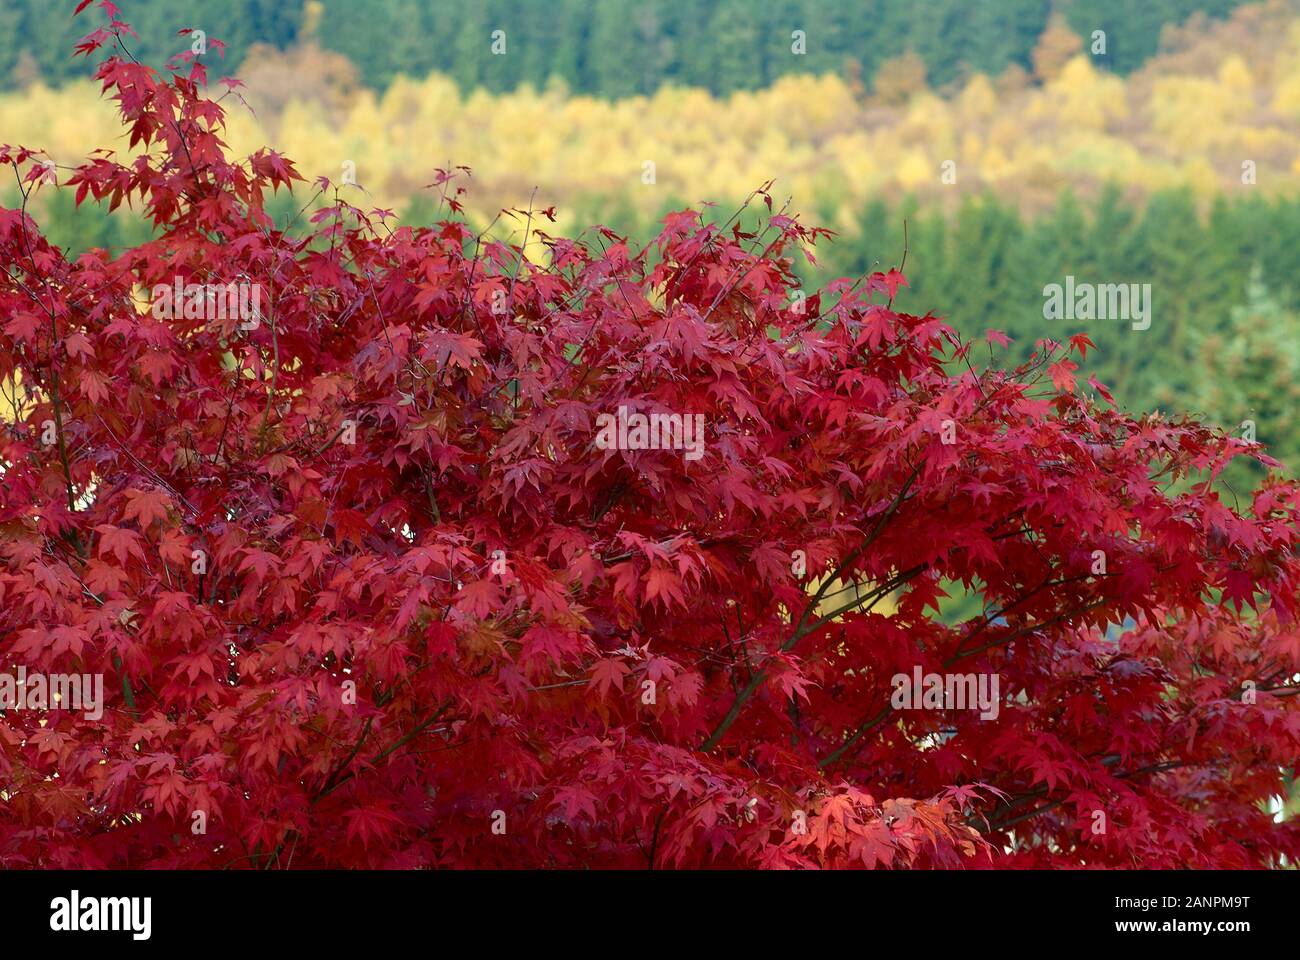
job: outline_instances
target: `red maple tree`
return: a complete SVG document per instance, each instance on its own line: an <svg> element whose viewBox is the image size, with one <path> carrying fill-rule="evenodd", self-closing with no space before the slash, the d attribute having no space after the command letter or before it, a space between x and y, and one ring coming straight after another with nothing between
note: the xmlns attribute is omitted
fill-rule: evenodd
<svg viewBox="0 0 1300 960"><path fill-rule="evenodd" d="M448 219L429 230L391 225L391 213L353 208L323 179L303 202L313 226L277 229L263 207L268 194L303 178L272 150L232 160L197 57L159 74L128 55L129 30L107 2L109 22L80 43L81 52L110 51L96 73L130 131L131 157L102 151L52 185L43 153L0 147L23 192L22 209L0 209L0 374L19 414L0 431L0 669L105 676L104 714L8 708L0 722L0 865L48 867L1261 866L1300 856L1300 830L1266 811L1300 752L1297 487L1274 476L1241 507L1225 505L1211 482L1231 459L1259 449L1193 421L1121 414L1102 385L1074 381L1088 339L1042 343L1016 370L984 369L942 319L894 311L899 271L840 281L804 299L791 267L823 234L771 209L756 232L681 211L644 248L599 227L584 241L546 235L546 211L514 212L517 243L494 240L464 223L452 173L437 178ZM43 238L26 200L40 189L75 189L77 201L137 204L157 235L137 248L70 258ZM998 678L995 716L955 707L896 709L892 678L917 672ZM600 422L619 412L703 417L698 454L596 443ZM935 610L952 584L980 595L983 613L950 625ZM255 293L217 311L220 291Z"/></svg>

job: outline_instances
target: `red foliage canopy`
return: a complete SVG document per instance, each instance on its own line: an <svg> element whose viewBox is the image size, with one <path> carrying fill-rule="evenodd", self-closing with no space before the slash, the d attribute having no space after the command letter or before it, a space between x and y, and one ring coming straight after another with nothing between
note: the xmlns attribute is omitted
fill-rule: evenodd
<svg viewBox="0 0 1300 960"><path fill-rule="evenodd" d="M72 261L43 238L25 203L49 172L33 150L0 149L23 187L23 209L0 211L0 379L21 387L18 422L0 427L0 653L5 671L105 675L105 711L8 709L0 722L0 864L8 866L358 867L399 866L1249 866L1300 857L1300 831L1263 810L1299 754L1296 488L1275 477L1238 513L1209 484L1231 458L1258 450L1195 422L1125 416L1072 376L1089 341L1044 342L1018 370L976 369L970 350L939 318L893 311L898 271L838 282L803 301L790 264L822 235L770 210L759 234L677 213L643 250L602 228L587 243L542 233L543 213L512 213L548 263L461 223L454 179L438 177L449 219L431 229L389 228L387 211L358 211L320 180L310 230L277 230L263 209L266 194L303 178L273 151L231 160L197 60L163 77L121 53L97 71L140 151L125 163L102 151L57 184L84 200L137 203L157 227L156 239L115 255L96 249ZM915 672L997 678L998 709L895 709L892 678ZM624 411L703 416L701 454L596 442L603 418ZM188 311L188 284L254 287L258 311L215 315L210 297ZM952 582L981 594L984 613L951 626L934 609ZM80 48L118 47L126 29L111 16ZM152 310L180 282L178 310ZM832 595L832 579L860 586Z"/></svg>

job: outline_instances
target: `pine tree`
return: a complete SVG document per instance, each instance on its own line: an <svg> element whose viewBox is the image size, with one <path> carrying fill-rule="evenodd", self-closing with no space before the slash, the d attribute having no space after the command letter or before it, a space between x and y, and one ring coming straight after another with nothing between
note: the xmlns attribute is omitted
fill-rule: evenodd
<svg viewBox="0 0 1300 960"><path fill-rule="evenodd" d="M590 30L583 79L584 89L609 97L625 97L641 92L644 52L638 41L634 27L637 4L634 0L605 0L591 8Z"/></svg>
<svg viewBox="0 0 1300 960"><path fill-rule="evenodd" d="M1300 435L1295 428L1295 411L1300 405L1300 342L1295 335L1300 318L1282 306L1263 281L1261 268L1257 265L1250 271L1244 303L1231 309L1226 320L1212 329L1195 331L1195 351L1199 388L1195 395L1194 409L1236 436L1257 439L1293 473L1300 465ZM1264 468L1254 461L1232 472L1228 479L1239 492L1254 485L1264 474Z"/></svg>

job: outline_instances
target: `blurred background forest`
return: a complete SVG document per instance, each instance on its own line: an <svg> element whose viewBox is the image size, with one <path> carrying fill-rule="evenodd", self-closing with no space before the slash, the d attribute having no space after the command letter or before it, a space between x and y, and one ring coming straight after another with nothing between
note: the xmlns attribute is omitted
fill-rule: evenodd
<svg viewBox="0 0 1300 960"><path fill-rule="evenodd" d="M906 311L940 313L967 336L1001 328L1025 350L1038 338L1088 332L1100 347L1091 368L1128 409L1198 414L1240 435L1249 429L1282 461L1300 466L1300 428L1290 415L1300 380L1300 0L744 0L125 0L123 15L138 31L137 57L158 67L191 44L176 31L193 26L228 45L205 56L212 80L235 74L246 84L226 96L229 144L242 154L267 143L294 159L303 175L340 181L354 163L357 206L391 208L407 223L426 224L445 214L429 184L437 167L470 166L467 217L485 227L502 207L558 207L553 233L576 232L596 222L644 240L667 211L716 202L710 214L724 220L754 187L775 177L774 196L840 236L799 268L810 290L830 278L898 264L908 224ZM0 10L0 141L45 148L60 165L74 164L98 146L127 149L113 115L71 47L103 15L93 10L72 22L70 2L3 0ZM1152 327L1140 332L1124 320L1045 320L1042 288L1070 274L1081 282L1152 284ZM68 192L46 190L34 212L49 235L70 250L136 243L146 229L129 211L75 210ZM288 224L314 188L275 199L276 219ZM1263 475L1243 469L1233 479L1247 486Z"/></svg>

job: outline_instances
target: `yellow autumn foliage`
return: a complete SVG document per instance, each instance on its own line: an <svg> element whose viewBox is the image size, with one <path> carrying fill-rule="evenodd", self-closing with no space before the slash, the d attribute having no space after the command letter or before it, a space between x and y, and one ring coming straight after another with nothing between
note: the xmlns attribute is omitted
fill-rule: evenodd
<svg viewBox="0 0 1300 960"><path fill-rule="evenodd" d="M1027 213L1051 205L1066 186L1084 195L1111 180L1139 193L1188 184L1202 196L1242 188L1243 162L1255 163L1259 190L1288 190L1300 186L1300 21L1280 8L1271 13L1254 10L1160 55L1126 79L1099 69L1085 50L1053 64L1038 85L974 75L958 88L881 99L836 76L788 75L765 89L718 97L701 90L666 87L653 94L612 101L568 94L557 86L493 95L481 90L462 92L448 77L400 78L381 95L363 88L310 95L314 85L301 77L293 92L249 90L256 115L228 97L227 142L240 155L267 143L294 159L303 175L340 181L350 160L361 188L350 202L400 210L432 180L436 168L467 164L473 171L468 203L475 220L487 220L503 207L523 207L536 188L536 206L556 206L562 219L550 232L572 229L576 201L591 197L602 207L653 216L672 205L737 202L758 184L775 177L779 198L792 197L792 209L832 211L831 222L844 222L869 196L911 194L945 206L987 187L1018 203ZM56 90L40 86L0 96L0 141L46 148L61 165L76 162L97 146L126 147L113 112L89 80ZM957 189L944 182L944 169L955 170Z"/></svg>

